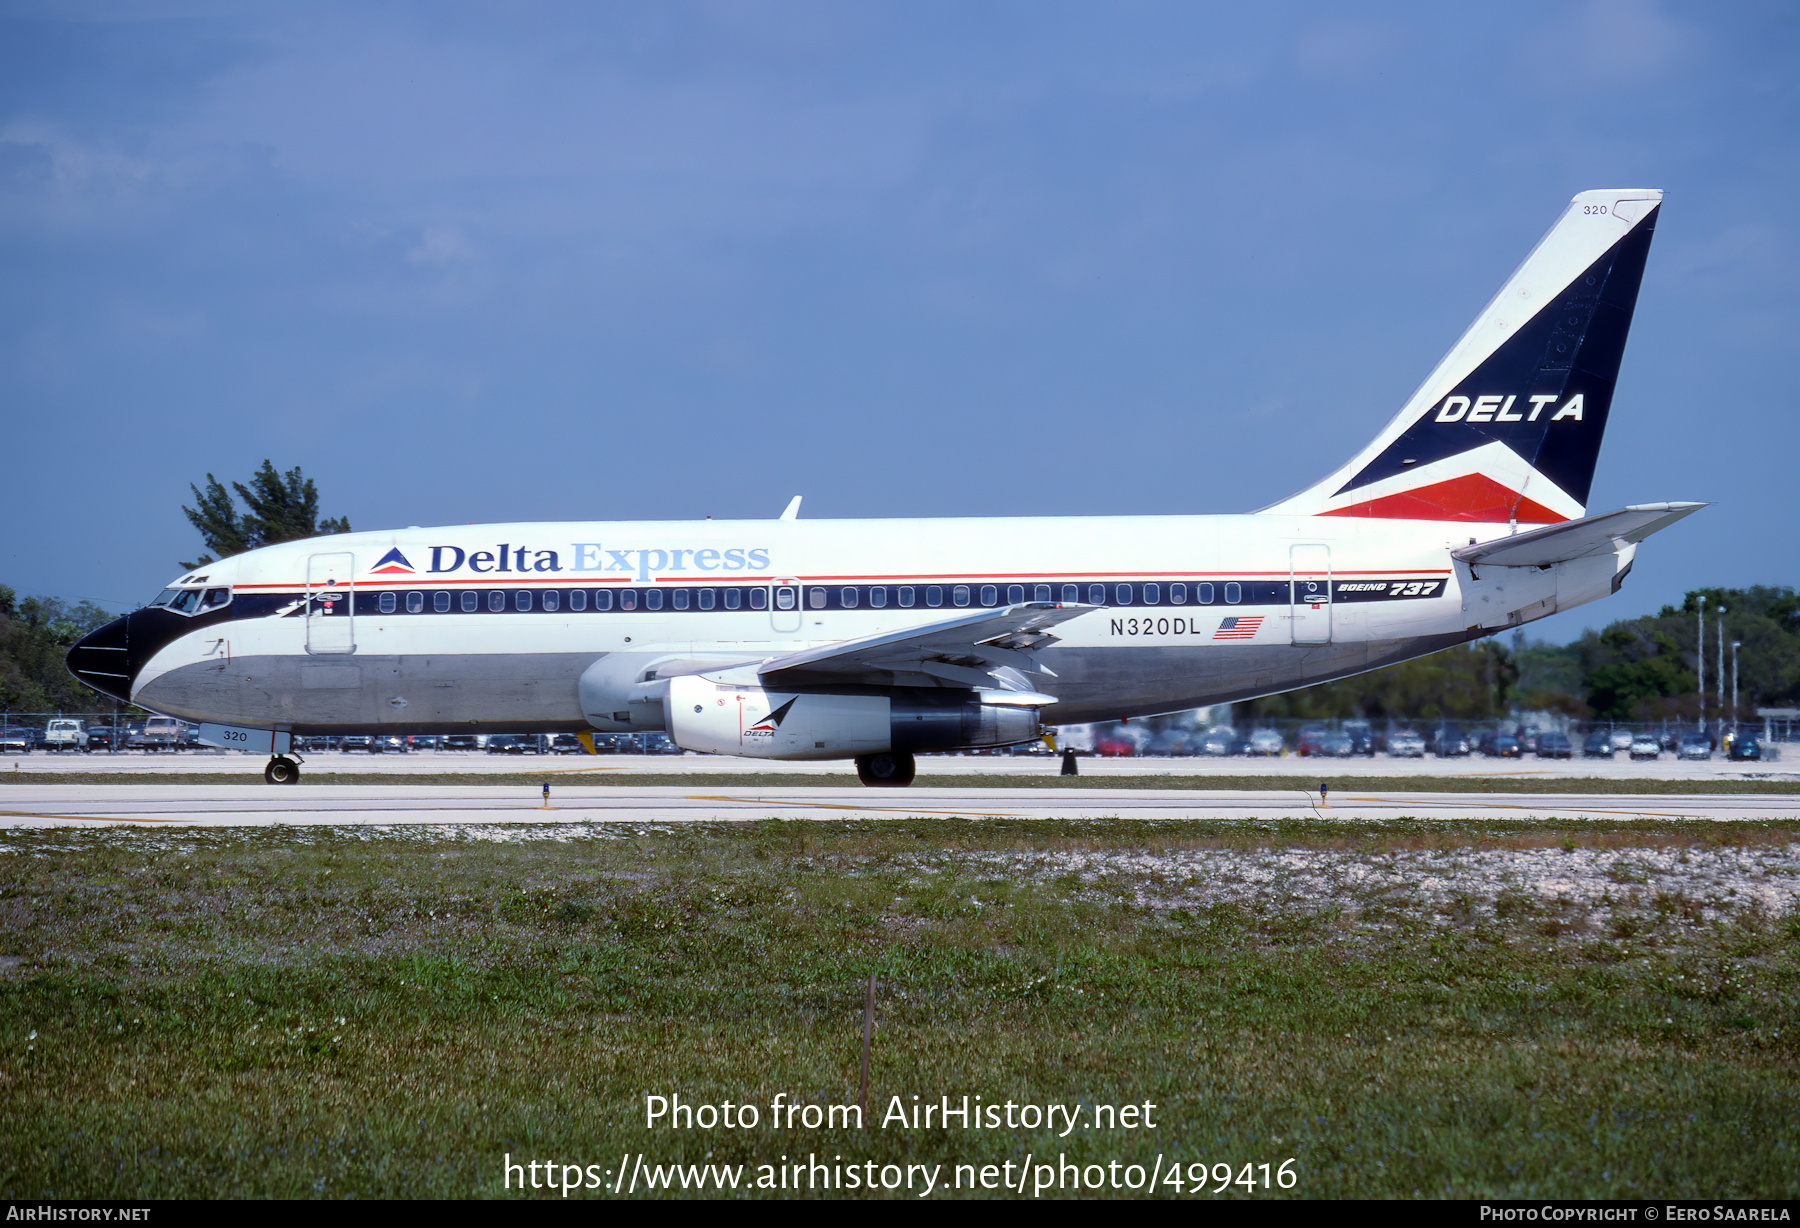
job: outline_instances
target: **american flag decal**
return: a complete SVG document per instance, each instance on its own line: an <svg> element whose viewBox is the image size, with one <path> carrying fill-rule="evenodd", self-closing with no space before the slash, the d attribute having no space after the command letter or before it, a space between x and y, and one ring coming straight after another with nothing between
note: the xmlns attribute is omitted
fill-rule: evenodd
<svg viewBox="0 0 1800 1228"><path fill-rule="evenodd" d="M1259 628L1264 616L1234 616L1224 618L1212 639L1219 640L1252 639Z"/></svg>

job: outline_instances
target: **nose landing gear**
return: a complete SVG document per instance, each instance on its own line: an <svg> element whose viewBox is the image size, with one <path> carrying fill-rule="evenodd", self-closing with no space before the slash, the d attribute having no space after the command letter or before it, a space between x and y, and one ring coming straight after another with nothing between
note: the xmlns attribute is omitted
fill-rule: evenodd
<svg viewBox="0 0 1800 1228"><path fill-rule="evenodd" d="M300 774L299 764L294 760L285 756L273 756L264 770L265 782L271 784L292 784L298 781Z"/></svg>

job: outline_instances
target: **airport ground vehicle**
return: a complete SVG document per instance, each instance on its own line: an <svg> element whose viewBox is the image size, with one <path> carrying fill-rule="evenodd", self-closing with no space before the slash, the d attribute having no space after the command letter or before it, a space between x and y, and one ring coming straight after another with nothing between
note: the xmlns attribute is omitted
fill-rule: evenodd
<svg viewBox="0 0 1800 1228"><path fill-rule="evenodd" d="M1629 746L1629 757L1635 761L1659 759L1663 751L1662 742L1655 734L1635 734Z"/></svg>
<svg viewBox="0 0 1800 1228"><path fill-rule="evenodd" d="M76 751L85 752L89 749L85 721L72 718L53 718L46 725L44 737L45 749L59 752Z"/></svg>
<svg viewBox="0 0 1800 1228"><path fill-rule="evenodd" d="M664 736L693 752L771 759L854 760L865 784L909 784L918 754L1025 743L1050 727L1158 714L1244 699L1343 677L1504 631L1612 594L1636 563L1641 541L1699 509L1699 503L1654 503L1589 514L1592 480L1662 195L1650 189L1582 192L1394 417L1335 473L1254 513L1214 516L803 521L796 500L778 520L461 525L354 533L265 547L182 574L151 604L88 634L69 651L70 670L102 692L199 723L222 746L250 734L269 747L272 784L298 779L285 740L312 733L467 732L515 736L579 729Z"/></svg>
<svg viewBox="0 0 1800 1228"><path fill-rule="evenodd" d="M1572 742L1565 733L1555 730L1550 730L1539 733L1534 753L1539 759L1567 759L1573 757L1574 752Z"/></svg>

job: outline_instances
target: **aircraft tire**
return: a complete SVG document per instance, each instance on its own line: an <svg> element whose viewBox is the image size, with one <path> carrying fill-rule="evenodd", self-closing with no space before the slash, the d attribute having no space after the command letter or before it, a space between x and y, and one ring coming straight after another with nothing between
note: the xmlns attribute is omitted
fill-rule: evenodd
<svg viewBox="0 0 1800 1228"><path fill-rule="evenodd" d="M299 766L294 761L277 755L266 765L264 775L266 784L292 784L298 781L300 774Z"/></svg>
<svg viewBox="0 0 1800 1228"><path fill-rule="evenodd" d="M887 752L879 754L858 757L855 761L859 778L864 785L870 787L906 787L912 785L916 771L916 761L911 752Z"/></svg>

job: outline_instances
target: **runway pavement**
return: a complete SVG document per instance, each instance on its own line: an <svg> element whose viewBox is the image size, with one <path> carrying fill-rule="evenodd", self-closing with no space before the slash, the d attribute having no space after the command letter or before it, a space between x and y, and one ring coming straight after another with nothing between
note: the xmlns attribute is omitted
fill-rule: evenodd
<svg viewBox="0 0 1800 1228"><path fill-rule="evenodd" d="M0 826L23 828L116 826L433 825L728 821L772 819L899 819L911 817L1019 818L1238 819L1324 818L1357 821L1421 818L1800 820L1800 797L1757 795L1576 795L1334 791L1322 808L1317 794L1299 791L953 789L920 787L903 790L823 788L632 787L621 782L602 789L557 785L546 809L537 790L510 787L403 785L382 786L92 785L12 785L0 793Z"/></svg>

